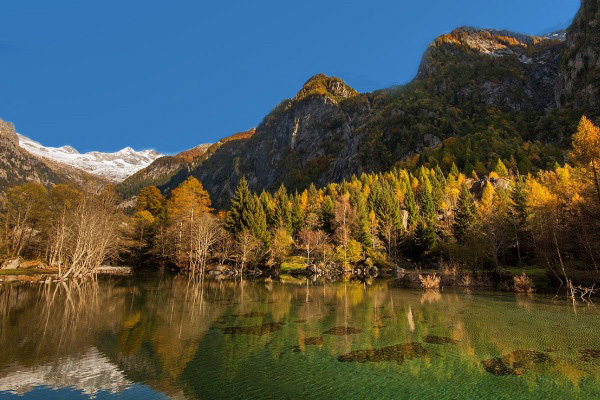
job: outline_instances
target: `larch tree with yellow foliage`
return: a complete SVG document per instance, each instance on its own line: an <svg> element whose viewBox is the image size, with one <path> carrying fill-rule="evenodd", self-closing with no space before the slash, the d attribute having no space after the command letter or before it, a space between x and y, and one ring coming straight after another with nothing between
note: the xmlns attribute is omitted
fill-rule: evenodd
<svg viewBox="0 0 600 400"><path fill-rule="evenodd" d="M167 204L167 209L169 229L168 235L174 244L173 255L177 264L181 265L185 265L193 269L195 266L195 233L199 231L205 233L206 229L201 229L197 224L202 224L213 216L209 214L212 210L210 197L208 193L197 179L191 176L179 186L173 190Z"/></svg>
<svg viewBox="0 0 600 400"><path fill-rule="evenodd" d="M576 132L572 139L572 143L573 149L570 155L573 161L587 167L588 166L591 168L599 204L600 202L600 184L598 176L598 165L600 162L600 129L591 122L587 117L583 116L580 121Z"/></svg>

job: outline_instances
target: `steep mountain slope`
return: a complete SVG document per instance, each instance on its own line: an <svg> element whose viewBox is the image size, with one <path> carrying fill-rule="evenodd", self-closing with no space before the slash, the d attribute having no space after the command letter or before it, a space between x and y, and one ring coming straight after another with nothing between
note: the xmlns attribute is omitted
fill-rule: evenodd
<svg viewBox="0 0 600 400"><path fill-rule="evenodd" d="M22 135L18 135L19 145L32 154L41 157L76 168L107 179L112 182L119 182L155 161L163 155L153 150L148 150L136 151L129 147L123 149L114 153L106 153L94 151L82 154L70 146L64 146L57 148L44 146Z"/></svg>
<svg viewBox="0 0 600 400"><path fill-rule="evenodd" d="M55 162L37 157L19 146L19 138L12 123L0 120L0 194L7 188L11 186L31 181L39 183L47 187L59 183L74 183L81 186L88 186L97 187L106 183L103 179L80 170Z"/></svg>
<svg viewBox="0 0 600 400"><path fill-rule="evenodd" d="M228 148L235 148L242 142L251 137L255 132L254 127L252 130L237 133L228 137L224 138L213 144L203 144L191 149L177 154L173 156L168 156L160 158L145 168L139 171L126 179L117 187L120 194L125 198L129 198L136 195L143 187L150 186L158 186L166 192L174 187L169 186L170 181L178 182L187 178L192 170L196 169L201 164L213 156L214 153L224 145Z"/></svg>
<svg viewBox="0 0 600 400"><path fill-rule="evenodd" d="M568 29L566 43L562 55L560 76L556 90L556 99L560 106L564 108L570 107L581 110L589 115L595 116L600 115L600 7L598 0L582 0L581 7L572 24Z"/></svg>

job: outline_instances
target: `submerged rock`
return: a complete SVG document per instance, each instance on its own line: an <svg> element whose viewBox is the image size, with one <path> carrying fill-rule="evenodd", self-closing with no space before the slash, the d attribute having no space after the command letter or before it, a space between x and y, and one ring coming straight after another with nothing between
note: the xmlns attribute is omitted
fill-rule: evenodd
<svg viewBox="0 0 600 400"><path fill-rule="evenodd" d="M341 336L354 334L358 334L362 333L362 330L356 328L350 327L334 327L324 332L323 334Z"/></svg>
<svg viewBox="0 0 600 400"><path fill-rule="evenodd" d="M427 354L427 350L419 343L405 343L385 347L354 351L339 356L337 361L344 362L357 362L361 363L370 362L392 362L394 361L401 365L406 360L425 357Z"/></svg>
<svg viewBox="0 0 600 400"><path fill-rule="evenodd" d="M428 335L423 338L424 343L435 344L456 344L459 342L451 338L442 336Z"/></svg>
<svg viewBox="0 0 600 400"><path fill-rule="evenodd" d="M596 349L582 349L584 350L580 350L580 359L583 361L588 362L596 360L600 360L600 350Z"/></svg>
<svg viewBox="0 0 600 400"><path fill-rule="evenodd" d="M320 346L324 344L324 342L323 338L319 336L320 337L310 337L304 338L304 342L303 340L305 346L312 345Z"/></svg>
<svg viewBox="0 0 600 400"><path fill-rule="evenodd" d="M550 357L545 353L527 350L516 350L501 357L484 360L482 361L482 365L486 371L496 376L515 375L521 375L536 364L545 363L550 361Z"/></svg>

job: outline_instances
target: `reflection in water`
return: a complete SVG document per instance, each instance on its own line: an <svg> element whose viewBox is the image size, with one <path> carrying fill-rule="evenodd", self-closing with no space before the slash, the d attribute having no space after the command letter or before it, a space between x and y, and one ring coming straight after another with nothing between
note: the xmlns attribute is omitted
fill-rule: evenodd
<svg viewBox="0 0 600 400"><path fill-rule="evenodd" d="M351 393L347 398L395 397L401 392L405 397L488 398L600 398L600 350L598 309L581 306L574 315L571 304L542 297L493 294L427 292L396 289L384 281L324 283L287 277L279 281L191 281L184 277L153 276L104 278L97 281L0 285L0 396L69 387L65 398L89 397L102 393L128 393L134 397L225 398L303 397L308 398L339 397L340 393Z"/></svg>

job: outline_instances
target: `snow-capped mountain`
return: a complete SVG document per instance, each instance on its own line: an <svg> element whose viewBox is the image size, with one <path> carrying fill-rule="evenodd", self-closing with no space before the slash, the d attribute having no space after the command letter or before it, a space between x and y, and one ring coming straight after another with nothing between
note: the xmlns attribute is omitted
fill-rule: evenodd
<svg viewBox="0 0 600 400"><path fill-rule="evenodd" d="M19 134L19 145L24 149L37 156L42 157L77 168L85 171L89 173L103 177L115 183L123 181L127 177L144 168L163 155L153 150L145 150L137 151L129 147L127 147L115 153L106 153L94 151L81 154L71 146L53 147L46 147L37 142Z"/></svg>

